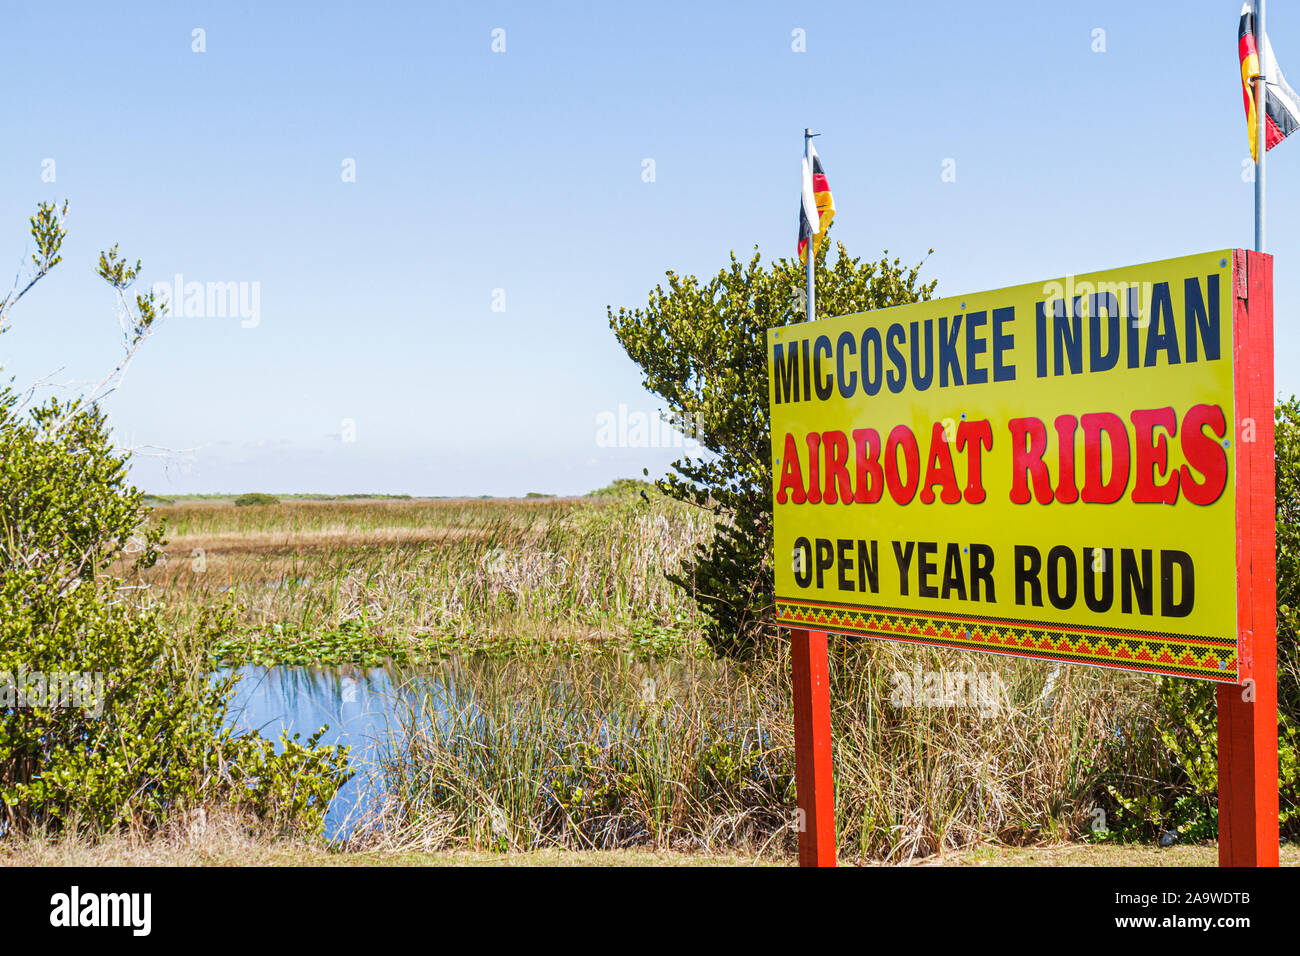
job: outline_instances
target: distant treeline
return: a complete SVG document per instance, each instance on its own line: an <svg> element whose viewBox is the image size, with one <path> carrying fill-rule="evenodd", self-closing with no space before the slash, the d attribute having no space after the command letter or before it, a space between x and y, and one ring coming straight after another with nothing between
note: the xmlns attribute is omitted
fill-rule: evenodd
<svg viewBox="0 0 1300 956"><path fill-rule="evenodd" d="M327 494L299 493L274 495L263 493L209 493L175 495L145 494L144 504L154 507L190 502L210 501L214 502L229 501L237 505L264 505L277 503L281 500L316 501L381 500L441 500L471 497L486 500L498 497L493 495L464 496L460 495L439 495L417 496L406 494ZM657 497L661 494L653 482L632 478L620 478L605 486L588 493L587 497L606 498L637 497L643 493ZM522 496L527 499L543 499L561 497L553 494L531 491Z"/></svg>
<svg viewBox="0 0 1300 956"><path fill-rule="evenodd" d="M414 496L407 494L371 494L367 493L345 494L327 494L299 493L272 495L261 493L229 494L211 493L209 494L188 494L169 496L150 494L145 494L144 503L153 506L175 504L181 502L204 501L237 501L241 499L260 499L255 503L274 503L280 500L330 501L353 500L411 500Z"/></svg>

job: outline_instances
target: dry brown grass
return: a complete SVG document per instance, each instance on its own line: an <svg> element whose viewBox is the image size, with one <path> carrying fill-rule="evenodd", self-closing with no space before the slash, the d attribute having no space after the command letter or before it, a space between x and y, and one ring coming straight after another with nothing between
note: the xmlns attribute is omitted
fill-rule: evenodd
<svg viewBox="0 0 1300 956"><path fill-rule="evenodd" d="M1181 845L1166 848L1150 845L1139 845L1061 843L1030 848L982 846L962 851L942 854L926 859L921 865L934 866L1125 867L1214 867L1218 865L1218 849L1216 844ZM1286 845L1281 848L1280 863L1286 867L1300 866L1300 847Z"/></svg>
<svg viewBox="0 0 1300 956"><path fill-rule="evenodd" d="M733 854L690 853L642 848L601 851L542 849L530 852L506 853L460 849L440 851L386 850L339 852L316 843L258 842L234 833L225 838L213 838L198 842L174 838L134 844L121 837L94 844L86 843L29 841L16 847L0 841L0 866L117 867L222 866L289 867L454 866L524 866L555 867L588 866L638 867L721 866L769 866L790 865L792 861Z"/></svg>
<svg viewBox="0 0 1300 956"><path fill-rule="evenodd" d="M244 828L234 825L191 835L172 833L145 841L116 836L94 842L67 839L51 840L0 841L0 866L19 867L315 866L340 867L400 866L537 866L541 867L606 866L676 867L681 866L793 866L797 860L792 856L777 857L744 853L692 852L641 847L607 850L546 848L509 852L461 849L426 850L402 849L340 851L314 841L268 841L252 838ZM1100 845L1061 843L1028 848L986 845L938 854L916 861L912 865L958 867L1216 867L1216 845L1177 846L1165 849L1144 845ZM1287 846L1281 848L1281 866L1300 867L1300 847ZM851 859L841 859L841 865L852 865ZM868 865L890 865L881 860Z"/></svg>

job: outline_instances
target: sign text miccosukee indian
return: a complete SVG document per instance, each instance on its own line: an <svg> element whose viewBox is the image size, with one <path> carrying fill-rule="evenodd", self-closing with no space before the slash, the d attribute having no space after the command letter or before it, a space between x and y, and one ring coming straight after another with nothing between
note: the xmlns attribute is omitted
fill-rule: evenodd
<svg viewBox="0 0 1300 956"><path fill-rule="evenodd" d="M1232 682L1238 681L1234 461L1240 433L1234 413L1233 252L1229 250L782 327L768 332L777 609L782 624L848 634Z"/></svg>

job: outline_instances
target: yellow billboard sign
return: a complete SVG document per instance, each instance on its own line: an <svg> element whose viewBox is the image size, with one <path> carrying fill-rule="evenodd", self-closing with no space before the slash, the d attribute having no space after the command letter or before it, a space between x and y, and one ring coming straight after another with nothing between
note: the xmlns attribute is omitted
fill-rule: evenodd
<svg viewBox="0 0 1300 956"><path fill-rule="evenodd" d="M1238 682L1237 507L1238 443L1254 437L1239 419L1234 393L1234 329L1243 257L1228 250L787 326L768 332L777 619L788 626L1231 682Z"/></svg>

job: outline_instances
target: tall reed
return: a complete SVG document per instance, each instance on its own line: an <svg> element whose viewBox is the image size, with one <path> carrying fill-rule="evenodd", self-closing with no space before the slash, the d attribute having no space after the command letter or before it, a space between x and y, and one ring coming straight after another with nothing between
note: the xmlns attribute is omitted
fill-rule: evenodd
<svg viewBox="0 0 1300 956"><path fill-rule="evenodd" d="M154 516L168 527L167 559L144 578L179 628L189 627L202 608L229 601L248 642L264 639L283 646L285 633L304 641L348 627L397 654L447 638L475 642L570 639L585 640L648 630L684 640L696 630L698 613L690 595L667 582L663 574L712 533L711 517L658 497L649 503L639 500L454 501L287 503L241 509L208 504L163 507Z"/></svg>
<svg viewBox="0 0 1300 956"><path fill-rule="evenodd" d="M447 662L433 688L405 696L401 730L382 764L386 793L378 816L354 835L355 843L512 849L552 846L588 848L639 846L787 853L796 845L792 707L785 647L745 667L715 662L637 663L615 654ZM972 659L953 652L843 639L834 642L832 685L836 804L841 851L849 859L903 861L984 841L1039 843L1087 833L1116 761L1136 767L1159 756L1150 736L1125 732L1150 715L1150 681L1090 669L1002 659ZM992 701L966 696L900 701L899 686L938 672L974 674L995 690Z"/></svg>

